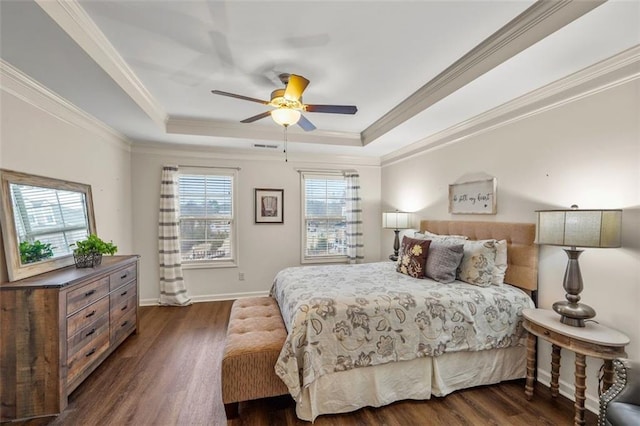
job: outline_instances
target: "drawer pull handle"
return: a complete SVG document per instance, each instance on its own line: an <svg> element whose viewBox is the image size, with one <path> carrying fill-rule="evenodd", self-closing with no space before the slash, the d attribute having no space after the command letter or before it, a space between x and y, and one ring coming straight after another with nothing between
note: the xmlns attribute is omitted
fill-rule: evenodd
<svg viewBox="0 0 640 426"><path fill-rule="evenodd" d="M95 333L96 329L94 328L93 328L87 333L86 333L85 337L87 337Z"/></svg>
<svg viewBox="0 0 640 426"><path fill-rule="evenodd" d="M85 317L86 318L88 318L96 314L96 310L91 311L93 312L88 313Z"/></svg>
<svg viewBox="0 0 640 426"><path fill-rule="evenodd" d="M126 279L128 275L128 273L123 275L119 278L122 280Z"/></svg>
<svg viewBox="0 0 640 426"><path fill-rule="evenodd" d="M94 289L91 290L85 293L85 297L88 297L96 293L96 290Z"/></svg>
<svg viewBox="0 0 640 426"><path fill-rule="evenodd" d="M90 351L85 354L85 357L88 357L92 355L96 352L96 348L95 347L90 350Z"/></svg>
<svg viewBox="0 0 640 426"><path fill-rule="evenodd" d="M125 305L122 309L121 307L121 311L125 311L128 307L128 305Z"/></svg>
<svg viewBox="0 0 640 426"><path fill-rule="evenodd" d="M544 333L542 333L546 336L549 336L550 334L550 332L548 331L544 331Z"/></svg>
<svg viewBox="0 0 640 426"><path fill-rule="evenodd" d="M120 327L126 327L124 326L128 325L129 321L128 320L126 321L120 325L122 326Z"/></svg>
<svg viewBox="0 0 640 426"><path fill-rule="evenodd" d="M128 292L129 291L123 291L125 292L121 293L121 296L125 296Z"/></svg>

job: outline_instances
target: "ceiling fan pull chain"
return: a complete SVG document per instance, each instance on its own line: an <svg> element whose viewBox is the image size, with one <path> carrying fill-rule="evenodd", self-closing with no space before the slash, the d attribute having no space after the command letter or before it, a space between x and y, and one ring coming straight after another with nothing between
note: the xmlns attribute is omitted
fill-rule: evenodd
<svg viewBox="0 0 640 426"><path fill-rule="evenodd" d="M287 134L288 126L284 126L284 146L285 162L288 162L288 158L287 145L288 141Z"/></svg>

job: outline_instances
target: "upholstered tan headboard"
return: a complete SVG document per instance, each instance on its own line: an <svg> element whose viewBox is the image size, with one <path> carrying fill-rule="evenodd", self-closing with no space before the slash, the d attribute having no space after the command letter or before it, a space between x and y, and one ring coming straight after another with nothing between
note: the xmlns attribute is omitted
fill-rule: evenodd
<svg viewBox="0 0 640 426"><path fill-rule="evenodd" d="M445 235L451 234L462 235L474 240L490 239L507 240L507 259L508 266L505 277L505 282L528 291L537 291L538 263L538 246L534 244L535 236L535 224L523 223L489 222L421 220L420 225L420 230Z"/></svg>

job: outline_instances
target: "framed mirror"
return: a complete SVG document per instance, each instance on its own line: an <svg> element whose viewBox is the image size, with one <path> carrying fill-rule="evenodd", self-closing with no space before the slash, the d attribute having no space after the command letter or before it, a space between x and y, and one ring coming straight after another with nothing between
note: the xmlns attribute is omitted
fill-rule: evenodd
<svg viewBox="0 0 640 426"><path fill-rule="evenodd" d="M0 225L2 229L9 281L14 281L68 266L74 264L72 244L87 237L91 233L95 234L96 230L92 198L90 185L72 182L0 169L0 191L2 203L0 205Z"/></svg>

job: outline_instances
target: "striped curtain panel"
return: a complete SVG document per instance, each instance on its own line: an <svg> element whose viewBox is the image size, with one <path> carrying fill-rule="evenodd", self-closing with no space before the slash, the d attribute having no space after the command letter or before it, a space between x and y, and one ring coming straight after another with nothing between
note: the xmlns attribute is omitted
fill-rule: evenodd
<svg viewBox="0 0 640 426"><path fill-rule="evenodd" d="M351 173L345 175L346 185L346 231L347 253L349 264L362 263L364 259L364 250L362 226L362 212L361 201L359 193L359 175Z"/></svg>
<svg viewBox="0 0 640 426"><path fill-rule="evenodd" d="M162 173L160 195L159 224L159 249L160 305L179 306L191 305L185 285L182 272L179 233L178 167L176 166L163 166Z"/></svg>

